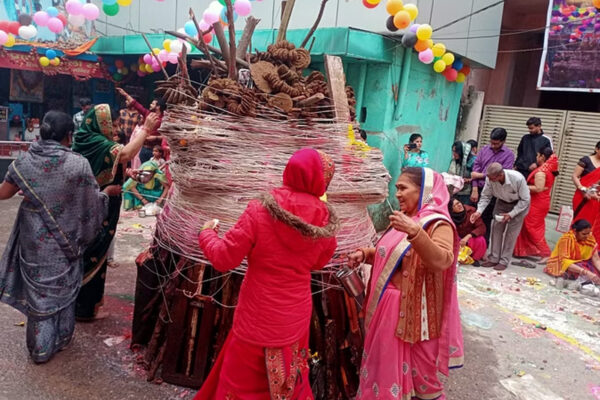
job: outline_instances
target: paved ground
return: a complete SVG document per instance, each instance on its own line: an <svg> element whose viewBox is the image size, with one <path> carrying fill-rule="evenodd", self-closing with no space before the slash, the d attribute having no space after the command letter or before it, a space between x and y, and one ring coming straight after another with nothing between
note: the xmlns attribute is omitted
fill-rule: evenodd
<svg viewBox="0 0 600 400"><path fill-rule="evenodd" d="M547 400L600 399L600 299L587 297L568 290L559 291L549 285L550 280L539 267L533 270L512 266L503 273L466 266L460 268L459 283L461 308L465 338L466 364L463 369L452 371L447 383L447 395L450 400L493 399L504 400ZM139 218L132 213L124 213L118 232L117 256L122 266L108 271L106 306L111 315L107 319L89 324L77 324L74 344L46 365L36 366L28 360L22 315L5 305L0 306L0 399L36 399L45 400L150 398L155 399L190 399L195 392L167 384L158 385L147 383L143 372L134 362L134 357L128 349L135 276L134 258L150 239L154 218ZM20 199L1 202L0 223L0 252L8 237ZM559 235L552 230L554 222L548 221L548 237L552 246Z"/></svg>

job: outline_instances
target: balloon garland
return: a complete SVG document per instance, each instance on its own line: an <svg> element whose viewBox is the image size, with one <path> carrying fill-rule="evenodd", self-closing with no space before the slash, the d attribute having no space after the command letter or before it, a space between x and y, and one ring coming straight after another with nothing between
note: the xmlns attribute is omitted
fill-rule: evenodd
<svg viewBox="0 0 600 400"><path fill-rule="evenodd" d="M434 71L443 75L448 81L461 83L465 81L466 77L470 72L470 68L465 64L462 59L447 51L446 46L441 42L436 43L432 40L433 28L428 24L418 24L414 23L419 13L418 7L414 4L409 3L405 4L402 0L387 0L386 5L386 10L389 16L386 21L386 28L393 33L399 30L404 30L401 43L405 48L413 48L418 54L419 61L425 64L431 64ZM376 8L382 0L363 0L363 5L368 8ZM600 0L596 0L600 4Z"/></svg>

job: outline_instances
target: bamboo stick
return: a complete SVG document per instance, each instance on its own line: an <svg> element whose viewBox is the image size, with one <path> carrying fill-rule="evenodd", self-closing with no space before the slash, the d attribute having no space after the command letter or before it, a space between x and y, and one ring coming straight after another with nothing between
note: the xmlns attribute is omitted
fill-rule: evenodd
<svg viewBox="0 0 600 400"><path fill-rule="evenodd" d="M165 77L165 79L169 79L169 76L163 66L161 61L159 60L157 55L155 53L154 55L153 49L145 34L143 33L141 34L148 47L150 51L150 53L155 59L158 63Z"/></svg>
<svg viewBox="0 0 600 400"><path fill-rule="evenodd" d="M286 40L286 36L287 30L293 9L295 4L295 0L287 0L285 3L285 9L284 9L280 25L277 36L276 43Z"/></svg>

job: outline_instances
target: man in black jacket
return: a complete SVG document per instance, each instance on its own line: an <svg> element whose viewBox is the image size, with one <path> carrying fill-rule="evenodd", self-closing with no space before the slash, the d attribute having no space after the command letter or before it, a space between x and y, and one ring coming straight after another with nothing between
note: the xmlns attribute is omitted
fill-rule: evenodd
<svg viewBox="0 0 600 400"><path fill-rule="evenodd" d="M518 147L517 156L515 163L515 169L523 175L527 179L531 171L537 168L536 159L537 152L546 147L552 147L551 140L543 133L541 119L537 117L532 117L527 120L526 124L529 130L529 134L523 136Z"/></svg>

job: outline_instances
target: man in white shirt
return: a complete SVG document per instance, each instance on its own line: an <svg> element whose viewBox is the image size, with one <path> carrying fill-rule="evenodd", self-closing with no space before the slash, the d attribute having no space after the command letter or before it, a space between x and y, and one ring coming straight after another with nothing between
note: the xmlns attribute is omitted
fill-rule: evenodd
<svg viewBox="0 0 600 400"><path fill-rule="evenodd" d="M493 213L495 217L492 221L490 243L488 252L487 261L480 265L487 267L492 267L496 270L501 271L506 269L511 260L517 238L530 205L530 192L525 179L521 173L513 170L504 169L501 164L494 162L487 167L487 176L476 213L472 214L471 221L475 222L481 215L493 197L498 198Z"/></svg>

